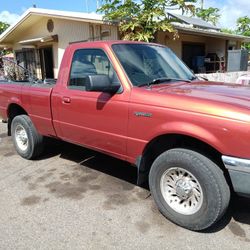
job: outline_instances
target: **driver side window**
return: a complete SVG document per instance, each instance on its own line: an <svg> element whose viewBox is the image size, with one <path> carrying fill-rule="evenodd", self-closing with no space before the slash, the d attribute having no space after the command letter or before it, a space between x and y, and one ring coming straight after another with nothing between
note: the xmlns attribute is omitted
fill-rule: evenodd
<svg viewBox="0 0 250 250"><path fill-rule="evenodd" d="M110 78L111 82L119 82L117 75L109 59L102 49L81 49L76 51L75 51L72 62L70 74L69 85L68 83L69 88L85 90L86 78L90 75L106 75Z"/></svg>

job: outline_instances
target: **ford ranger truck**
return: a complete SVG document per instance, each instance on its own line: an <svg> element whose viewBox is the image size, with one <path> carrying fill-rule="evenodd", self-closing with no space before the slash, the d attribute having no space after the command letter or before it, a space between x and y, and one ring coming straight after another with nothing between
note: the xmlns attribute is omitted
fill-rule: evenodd
<svg viewBox="0 0 250 250"><path fill-rule="evenodd" d="M130 163L138 168L138 184L148 180L151 193L160 212L171 221L185 228L198 231L203 230L213 225L223 216L229 205L230 196L233 192L248 197L250 193L250 87L198 80L187 67L169 48L156 44L122 41L102 41L98 42L75 43L68 46L64 54L57 81L30 80L26 82L0 82L0 112L2 119L8 121L8 134L12 136L13 142L18 154L27 159L37 158L43 151L45 137L52 137L102 152Z"/></svg>

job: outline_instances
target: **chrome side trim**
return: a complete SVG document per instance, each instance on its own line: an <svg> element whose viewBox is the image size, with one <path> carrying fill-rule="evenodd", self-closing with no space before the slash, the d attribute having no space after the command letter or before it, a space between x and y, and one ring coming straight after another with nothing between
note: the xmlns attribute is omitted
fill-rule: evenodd
<svg viewBox="0 0 250 250"><path fill-rule="evenodd" d="M228 170L241 171L241 172L250 173L250 159L245 159L233 157L226 156L222 156L222 159L225 166Z"/></svg>

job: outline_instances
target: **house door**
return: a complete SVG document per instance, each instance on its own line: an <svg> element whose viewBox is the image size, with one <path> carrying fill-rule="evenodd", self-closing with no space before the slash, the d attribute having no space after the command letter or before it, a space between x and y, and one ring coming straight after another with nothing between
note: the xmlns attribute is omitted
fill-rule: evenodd
<svg viewBox="0 0 250 250"><path fill-rule="evenodd" d="M194 70L195 74L197 71L197 57L205 56L205 46L204 44L196 43L183 43L182 46L182 60L185 62L187 66L193 70Z"/></svg>
<svg viewBox="0 0 250 250"><path fill-rule="evenodd" d="M52 47L47 47L45 48L40 48L39 50L41 66L42 76L43 79L48 78L54 78L53 63L53 51Z"/></svg>

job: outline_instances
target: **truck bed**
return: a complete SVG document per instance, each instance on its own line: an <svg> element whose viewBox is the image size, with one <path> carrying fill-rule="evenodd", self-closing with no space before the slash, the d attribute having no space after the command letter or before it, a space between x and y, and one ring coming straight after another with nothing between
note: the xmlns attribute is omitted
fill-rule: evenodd
<svg viewBox="0 0 250 250"><path fill-rule="evenodd" d="M35 83L31 83L27 81L0 81L0 93L1 97L0 102L0 113L3 119L7 119L8 115L9 109L15 109L15 105L21 105L25 112L30 115L31 118L34 123L35 127L39 130L42 135L57 136L53 128L52 120L51 107L51 95L53 90L54 84L50 84L42 82ZM7 103L12 103L8 109L6 108L8 107Z"/></svg>

